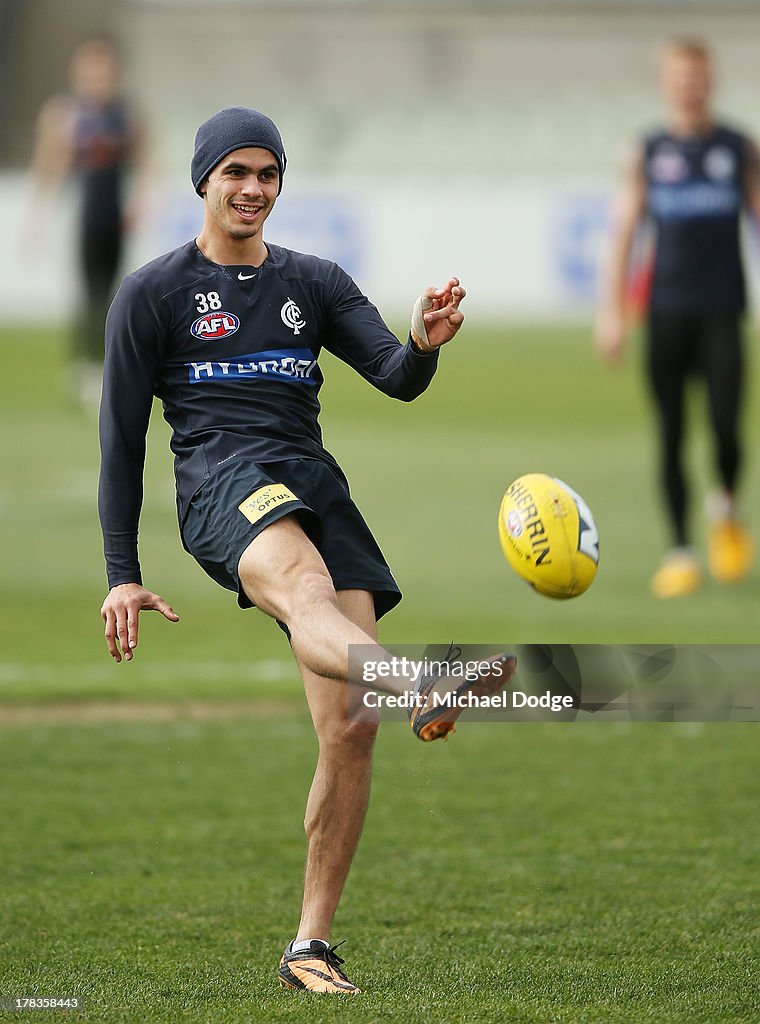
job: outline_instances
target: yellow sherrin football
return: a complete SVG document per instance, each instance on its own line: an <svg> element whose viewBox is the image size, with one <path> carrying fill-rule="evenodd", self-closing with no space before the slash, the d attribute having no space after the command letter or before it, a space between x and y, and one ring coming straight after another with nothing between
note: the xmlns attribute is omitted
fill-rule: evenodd
<svg viewBox="0 0 760 1024"><path fill-rule="evenodd" d="M507 489L500 506L498 526L501 545L507 561L517 574L543 595L559 599L575 597L587 590L596 575L599 558L599 536L593 516L586 502L571 488L560 480L542 473L533 473L519 477Z"/></svg>

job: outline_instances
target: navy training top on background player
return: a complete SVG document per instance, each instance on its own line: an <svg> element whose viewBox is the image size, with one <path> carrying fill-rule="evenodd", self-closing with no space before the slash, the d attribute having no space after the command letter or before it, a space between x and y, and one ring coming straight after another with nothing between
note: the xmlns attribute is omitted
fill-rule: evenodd
<svg viewBox="0 0 760 1024"><path fill-rule="evenodd" d="M106 324L106 354L100 422L102 458L99 498L109 585L141 581L137 545L147 426L154 394L163 402L165 419L171 425L180 525L191 498L212 473L231 458L244 457L263 462L309 457L335 464L322 442L318 397L323 378L318 361L322 347L335 354L385 394L408 402L424 392L436 371L437 355L420 354L409 341L402 346L349 276L334 263L267 243L269 255L260 268L217 265L207 260L193 240L126 277L115 298Z"/></svg>
<svg viewBox="0 0 760 1024"><path fill-rule="evenodd" d="M656 228L655 248L650 310L659 313L741 312L745 307L746 297L740 238L740 216L745 203L745 185L750 142L745 136L725 126L717 125L708 134L680 137L663 129L649 135L644 142L644 172L646 187L646 209Z"/></svg>
<svg viewBox="0 0 760 1024"><path fill-rule="evenodd" d="M134 142L134 128L126 104L118 99L102 105L79 101L75 104L72 131L72 163L80 178L82 189L82 219L91 230L118 229L121 225L123 199L122 190L124 173L132 161Z"/></svg>

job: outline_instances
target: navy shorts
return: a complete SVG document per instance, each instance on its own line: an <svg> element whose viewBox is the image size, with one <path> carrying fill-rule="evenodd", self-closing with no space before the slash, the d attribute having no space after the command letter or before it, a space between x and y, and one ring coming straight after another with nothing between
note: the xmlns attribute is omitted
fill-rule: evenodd
<svg viewBox="0 0 760 1024"><path fill-rule="evenodd" d="M401 594L376 540L350 496L348 483L339 468L313 459L299 459L262 463L236 458L212 474L192 499L182 529L184 547L211 577L224 588L237 592L240 608L252 607L253 603L241 587L237 569L240 558L250 542L268 526L285 515L294 514L324 560L336 590L359 589L373 592L377 619L400 603Z"/></svg>

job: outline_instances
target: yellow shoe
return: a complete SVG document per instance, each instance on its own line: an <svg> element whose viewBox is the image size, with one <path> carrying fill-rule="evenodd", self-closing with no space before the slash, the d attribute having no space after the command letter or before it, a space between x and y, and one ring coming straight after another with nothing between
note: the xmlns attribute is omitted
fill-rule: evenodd
<svg viewBox="0 0 760 1024"><path fill-rule="evenodd" d="M651 589L654 595L659 598L671 598L687 596L698 590L702 583L702 570L695 556L688 551L682 550L676 550L665 557L661 566L654 575L651 581Z"/></svg>
<svg viewBox="0 0 760 1024"><path fill-rule="evenodd" d="M728 584L737 582L746 576L749 571L754 556L754 544L750 535L745 527L732 518L713 523L709 528L708 539L708 562L710 571L715 580L721 583Z"/></svg>

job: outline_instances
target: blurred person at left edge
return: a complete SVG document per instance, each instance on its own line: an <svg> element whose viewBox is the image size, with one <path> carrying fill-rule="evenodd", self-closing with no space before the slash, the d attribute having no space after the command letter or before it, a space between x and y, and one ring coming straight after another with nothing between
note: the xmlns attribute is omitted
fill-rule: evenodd
<svg viewBox="0 0 760 1024"><path fill-rule="evenodd" d="M115 289L126 235L138 218L144 174L144 127L121 92L122 62L116 43L104 35L84 39L75 47L69 63L69 93L53 95L44 103L38 117L36 142L31 164L30 207L25 226L26 244L39 246L43 241L54 204L66 175L74 173L80 194L77 218L77 262L81 286L78 312L71 333L71 378L74 395L85 408L97 409L101 389L105 316ZM131 180L127 197L127 178Z"/></svg>

